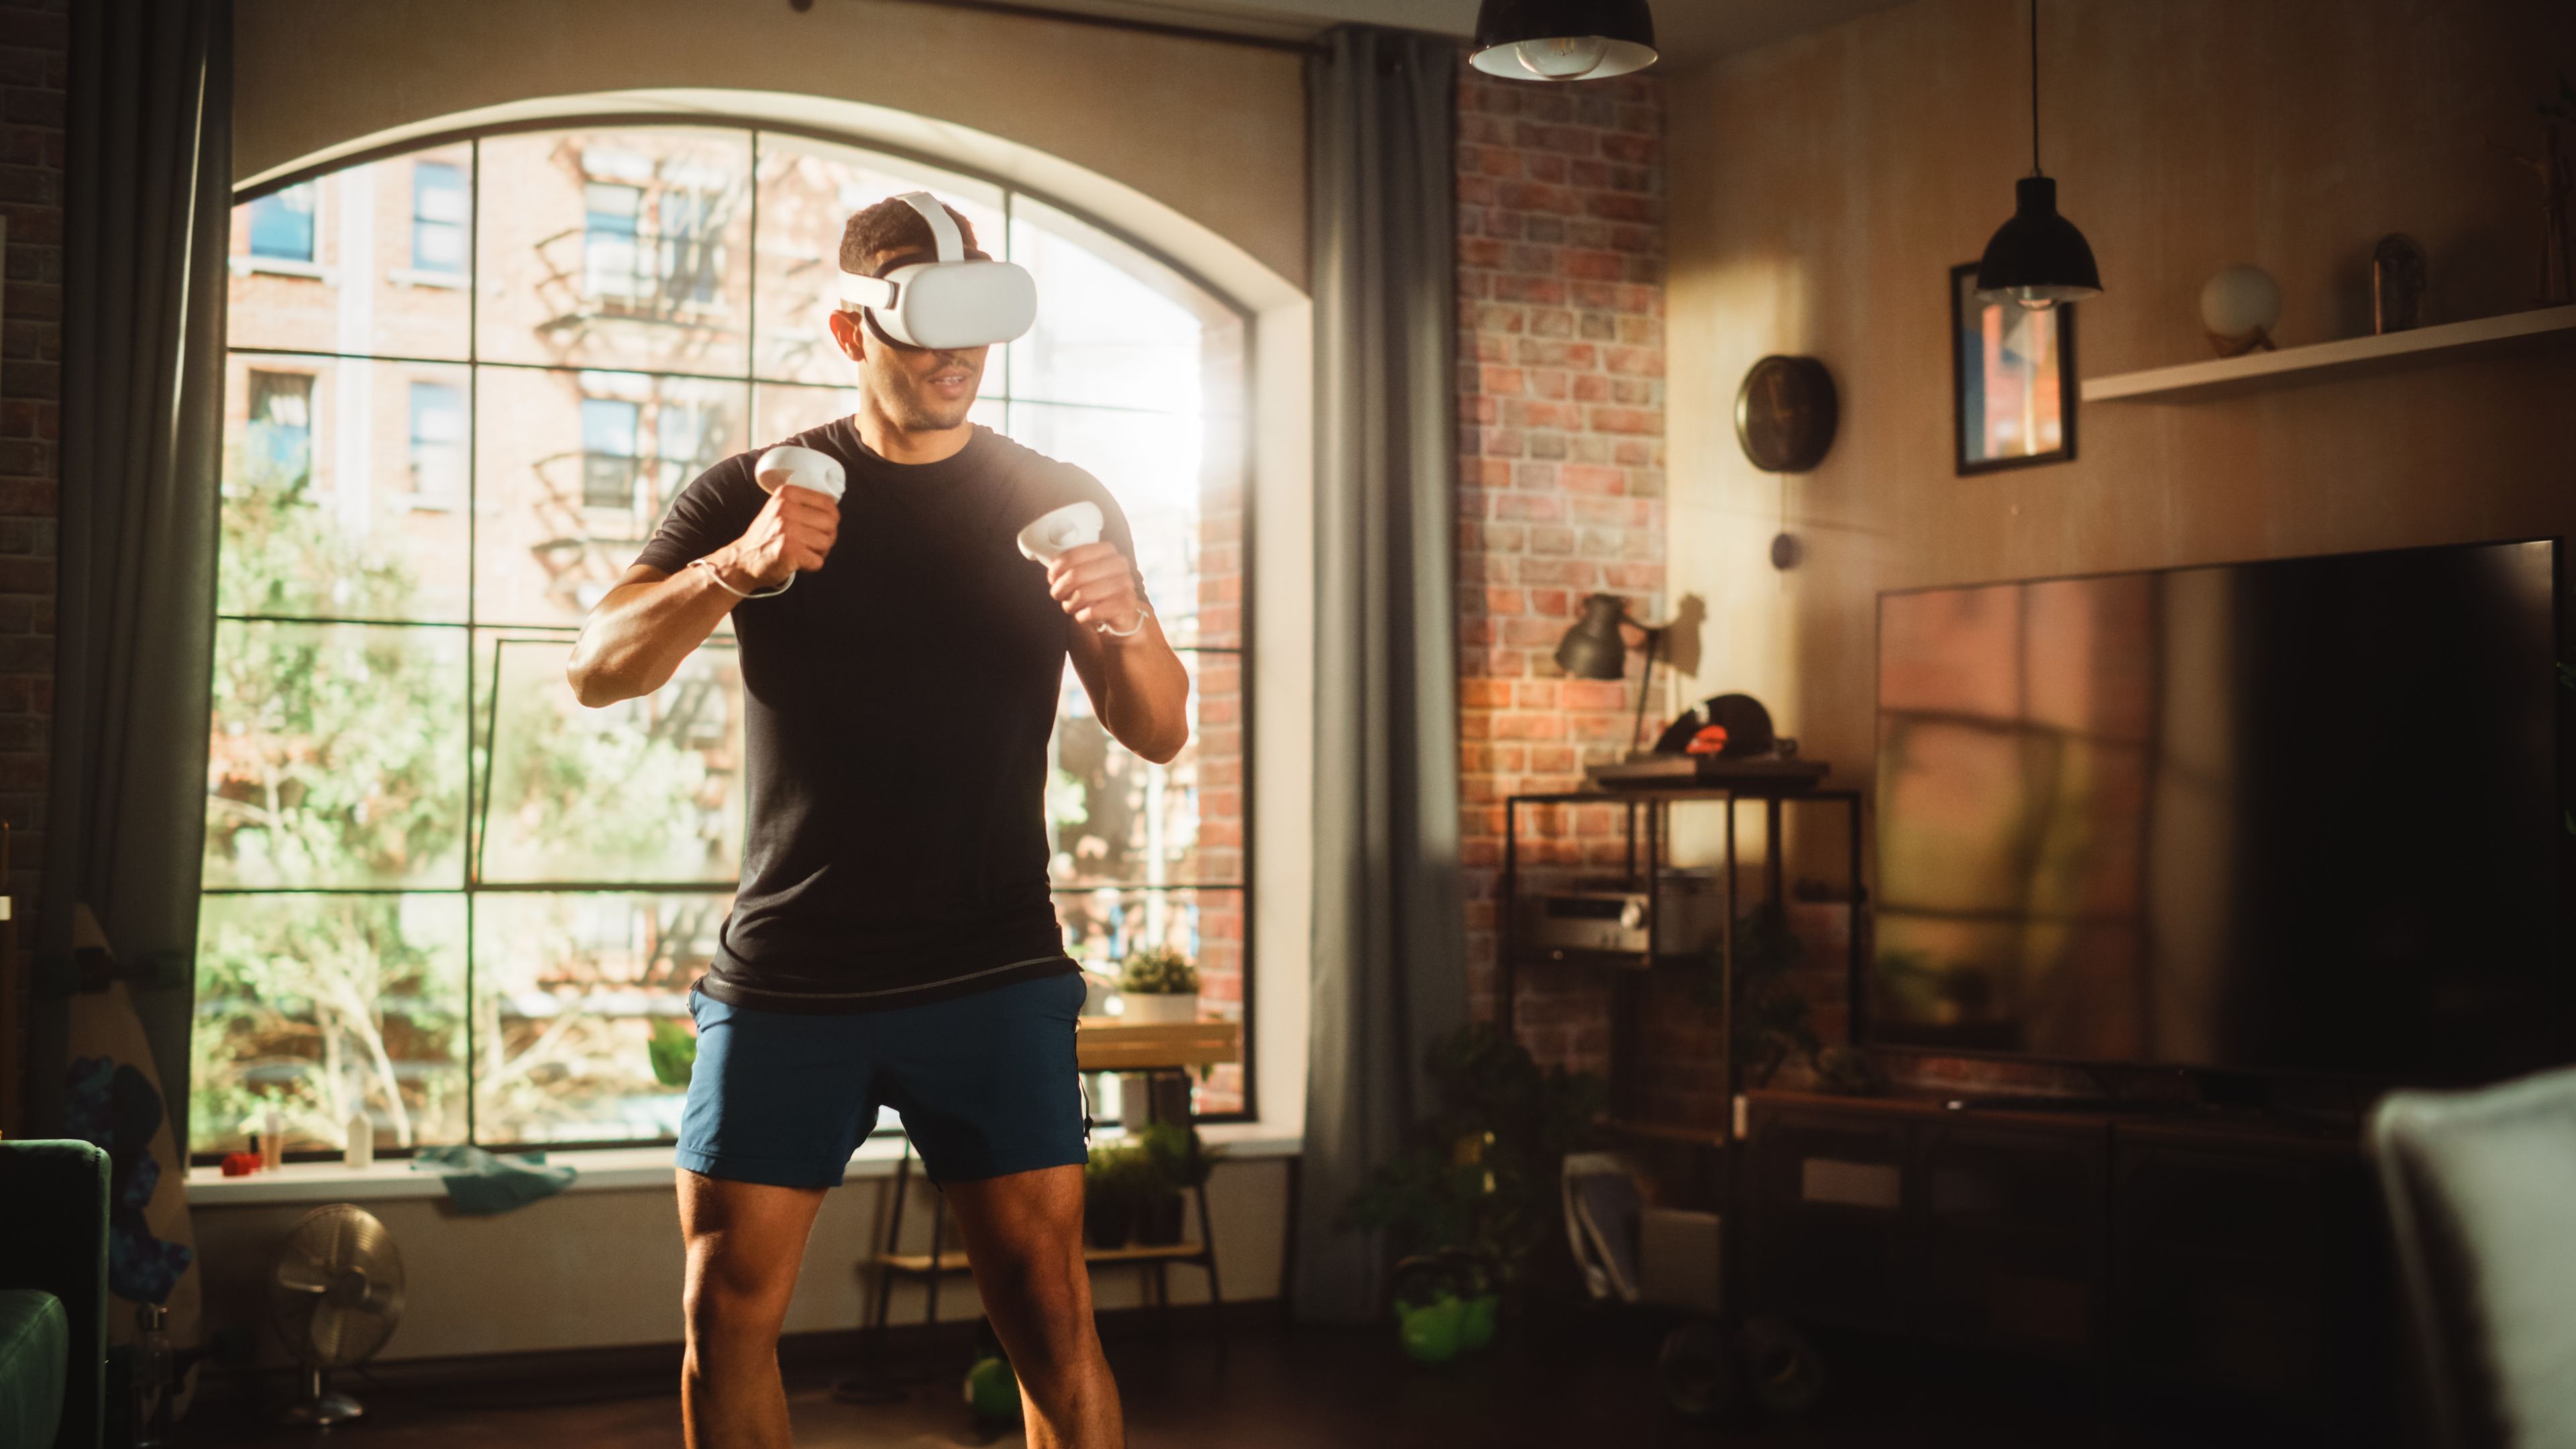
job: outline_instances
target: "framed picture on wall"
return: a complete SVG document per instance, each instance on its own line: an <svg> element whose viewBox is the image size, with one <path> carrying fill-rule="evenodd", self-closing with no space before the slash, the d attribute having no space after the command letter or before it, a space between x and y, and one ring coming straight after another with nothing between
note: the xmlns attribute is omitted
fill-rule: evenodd
<svg viewBox="0 0 2576 1449"><path fill-rule="evenodd" d="M2074 361L2074 308L2070 303L2035 311L2011 302L1982 301L1975 292L1976 262L1951 268L1950 283L1955 405L1956 472L1963 476L2009 468L2067 461L2075 458L2077 389Z"/></svg>

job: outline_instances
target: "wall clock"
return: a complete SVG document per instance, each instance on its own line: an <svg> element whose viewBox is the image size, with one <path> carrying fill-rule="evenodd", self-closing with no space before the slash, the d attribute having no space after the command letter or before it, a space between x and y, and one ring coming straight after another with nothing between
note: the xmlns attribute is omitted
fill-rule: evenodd
<svg viewBox="0 0 2576 1449"><path fill-rule="evenodd" d="M1735 414L1736 431L1746 456L1757 468L1774 473L1801 473L1814 469L1831 447L1838 421L1837 395L1830 374L1820 361L1811 357L1772 355L1763 358L1749 370L1738 393Z"/></svg>

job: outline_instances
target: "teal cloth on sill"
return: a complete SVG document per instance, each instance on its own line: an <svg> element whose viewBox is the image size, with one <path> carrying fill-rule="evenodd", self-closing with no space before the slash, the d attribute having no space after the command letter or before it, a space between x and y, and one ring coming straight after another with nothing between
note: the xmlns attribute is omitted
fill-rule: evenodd
<svg viewBox="0 0 2576 1449"><path fill-rule="evenodd" d="M577 1169L570 1165L546 1166L544 1152L529 1152L506 1159L479 1147L453 1146L420 1149L411 1161L413 1171L440 1170L453 1210L464 1215L487 1215L505 1212L560 1192L577 1177Z"/></svg>

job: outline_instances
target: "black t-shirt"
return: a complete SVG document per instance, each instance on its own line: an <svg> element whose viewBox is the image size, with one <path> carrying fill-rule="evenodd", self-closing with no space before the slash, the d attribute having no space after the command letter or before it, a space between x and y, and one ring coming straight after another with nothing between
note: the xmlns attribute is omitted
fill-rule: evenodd
<svg viewBox="0 0 2576 1449"><path fill-rule="evenodd" d="M1134 559L1127 519L1095 477L978 427L962 451L935 464L897 465L868 450L847 418L785 440L839 458L848 474L837 540L822 569L801 575L784 595L741 602L733 612L745 687L748 815L741 884L716 957L699 988L719 1001L758 1008L852 1012L904 1007L1072 970L1050 896L1043 792L1071 621L1049 594L1043 567L1018 554L1016 533L1044 512L1083 499L1099 505L1106 539ZM717 463L682 492L635 562L671 573L740 537L765 502L751 451Z"/></svg>

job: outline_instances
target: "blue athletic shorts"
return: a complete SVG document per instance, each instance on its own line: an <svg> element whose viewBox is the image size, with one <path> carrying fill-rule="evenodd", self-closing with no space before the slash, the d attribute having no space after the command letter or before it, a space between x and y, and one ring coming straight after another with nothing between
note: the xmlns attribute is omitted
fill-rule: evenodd
<svg viewBox="0 0 2576 1449"><path fill-rule="evenodd" d="M728 1005L693 990L689 999L699 1041L675 1159L680 1167L711 1177L794 1187L838 1186L854 1150L875 1125L880 1104L896 1109L933 1182L975 1180L1086 1161L1087 1124L1077 1072L1075 1033L1085 991L1080 974L1069 972L909 1008L851 1014L784 1012Z"/></svg>

